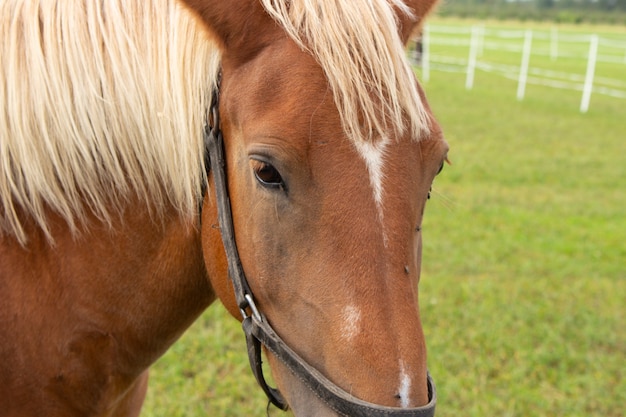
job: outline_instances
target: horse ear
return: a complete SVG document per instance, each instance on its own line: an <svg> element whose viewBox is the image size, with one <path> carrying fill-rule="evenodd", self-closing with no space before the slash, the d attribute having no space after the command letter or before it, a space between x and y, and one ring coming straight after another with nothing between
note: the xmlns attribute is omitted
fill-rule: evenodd
<svg viewBox="0 0 626 417"><path fill-rule="evenodd" d="M244 56L258 49L260 45L267 44L276 34L277 28L273 21L263 10L261 2L257 0L182 0L183 4L195 15L208 30L209 34L216 40L222 49Z"/></svg>
<svg viewBox="0 0 626 417"><path fill-rule="evenodd" d="M403 43L407 43L415 33L420 32L423 25L424 18L433 11L439 0L407 0L404 2L412 11L413 16L407 16L405 13L399 12L400 33Z"/></svg>

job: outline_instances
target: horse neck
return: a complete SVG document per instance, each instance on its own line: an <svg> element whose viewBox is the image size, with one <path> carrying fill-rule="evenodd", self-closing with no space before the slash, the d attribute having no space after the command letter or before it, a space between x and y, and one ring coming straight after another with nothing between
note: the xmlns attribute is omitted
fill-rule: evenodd
<svg viewBox="0 0 626 417"><path fill-rule="evenodd" d="M85 230L77 236L73 235L63 221L50 214L54 240L52 244L40 232L32 231L27 247L22 247L8 239L0 240L0 284L10 292L30 297L34 307L22 310L21 324L37 330L31 333L45 342L88 343L89 337L104 335L114 340L116 345L107 359L115 369L110 371L131 375L140 373L164 352L214 299L203 264L199 231L189 220L184 220L172 209L166 212L162 219L155 220L140 203L128 205L112 226L103 224L96 219L87 222ZM9 311L20 311L20 306L8 306ZM58 325L54 323L70 323L72 326ZM20 300L20 305L27 305L28 301Z"/></svg>

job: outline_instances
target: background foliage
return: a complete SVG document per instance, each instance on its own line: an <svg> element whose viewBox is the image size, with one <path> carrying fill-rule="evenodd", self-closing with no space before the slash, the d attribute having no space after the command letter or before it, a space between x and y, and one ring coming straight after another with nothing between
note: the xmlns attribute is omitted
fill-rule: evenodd
<svg viewBox="0 0 626 417"><path fill-rule="evenodd" d="M437 12L442 16L449 17L454 16L458 17L508 19L543 21L552 21L560 23L599 23L626 24L626 0L442 0Z"/></svg>

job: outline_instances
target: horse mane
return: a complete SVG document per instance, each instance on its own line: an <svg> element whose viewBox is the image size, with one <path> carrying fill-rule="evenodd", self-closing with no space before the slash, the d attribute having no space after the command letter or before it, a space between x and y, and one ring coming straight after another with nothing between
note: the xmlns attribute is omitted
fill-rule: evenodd
<svg viewBox="0 0 626 417"><path fill-rule="evenodd" d="M13 235L24 245L28 237L21 220L29 217L53 241L45 213L50 209L65 219L75 233L90 212L108 224L130 196L137 195L158 210L168 202L188 216L196 214L204 172L202 131L209 98L219 73L220 53L195 18L174 0L105 0L80 2L24 0L0 1L0 90L0 235ZM358 144L408 132L417 139L428 130L428 117L398 33L395 11L409 15L412 11L400 0L341 1L261 0L267 11L297 44L316 58L328 78L346 135Z"/></svg>
<svg viewBox="0 0 626 417"><path fill-rule="evenodd" d="M159 208L169 201L184 214L192 215L197 212L204 172L202 132L208 101L219 70L219 54L194 18L173 1L149 0L53 1L7 0L0 3L0 191L0 235L13 235L24 245L28 238L20 219L32 218L52 241L46 217L47 208L59 214L76 232L89 211L110 224L113 215L132 194Z"/></svg>
<svg viewBox="0 0 626 417"><path fill-rule="evenodd" d="M403 44L400 38L396 12L412 17L412 10L401 0L332 1L288 0L261 0L266 10L273 18L302 49L309 51L323 68L334 96L345 132L356 144L372 142L389 136L389 130L398 136L407 132L416 140L429 131L429 118L417 87L414 74L407 60Z"/></svg>

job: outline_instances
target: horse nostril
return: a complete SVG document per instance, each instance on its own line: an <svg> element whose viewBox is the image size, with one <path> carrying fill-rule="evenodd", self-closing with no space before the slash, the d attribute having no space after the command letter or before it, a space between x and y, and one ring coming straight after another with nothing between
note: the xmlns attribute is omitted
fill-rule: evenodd
<svg viewBox="0 0 626 417"><path fill-rule="evenodd" d="M395 394L394 396L396 407L398 406L402 408L406 408L406 402L401 393L397 393L399 394Z"/></svg>

